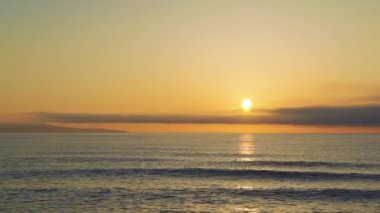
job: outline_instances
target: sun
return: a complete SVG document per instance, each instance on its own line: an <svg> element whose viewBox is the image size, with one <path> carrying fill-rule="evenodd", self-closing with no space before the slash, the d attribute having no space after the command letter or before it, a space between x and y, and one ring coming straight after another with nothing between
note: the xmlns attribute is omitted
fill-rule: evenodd
<svg viewBox="0 0 380 213"><path fill-rule="evenodd" d="M250 111L252 106L252 104L250 100L249 99L245 99L242 101L242 105L241 105L243 110L246 111Z"/></svg>

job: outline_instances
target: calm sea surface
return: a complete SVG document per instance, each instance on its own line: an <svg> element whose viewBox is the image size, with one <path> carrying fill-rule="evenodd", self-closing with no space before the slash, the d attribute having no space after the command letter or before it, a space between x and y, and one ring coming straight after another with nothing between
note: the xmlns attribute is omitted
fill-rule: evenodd
<svg viewBox="0 0 380 213"><path fill-rule="evenodd" d="M175 211L200 212L380 212L380 135L322 135L262 134L0 134L0 212L104 212L115 211L138 212L171 212Z"/></svg>

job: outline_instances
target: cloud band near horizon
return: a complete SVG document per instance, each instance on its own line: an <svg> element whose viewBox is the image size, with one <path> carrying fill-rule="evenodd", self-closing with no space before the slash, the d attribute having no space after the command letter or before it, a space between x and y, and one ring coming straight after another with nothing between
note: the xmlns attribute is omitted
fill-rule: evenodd
<svg viewBox="0 0 380 213"><path fill-rule="evenodd" d="M147 123L170 124L264 124L287 125L303 125L326 126L349 126L380 127L380 105L368 105L366 106L327 106L305 107L282 108L265 110L265 114L229 115L172 115L168 114L164 115L128 115L106 114L69 113L56 113L42 112L34 114L40 122L75 123Z"/></svg>

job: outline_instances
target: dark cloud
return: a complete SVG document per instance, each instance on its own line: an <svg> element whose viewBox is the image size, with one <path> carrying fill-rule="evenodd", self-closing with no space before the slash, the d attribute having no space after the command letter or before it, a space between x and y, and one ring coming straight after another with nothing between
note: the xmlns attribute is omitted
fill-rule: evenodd
<svg viewBox="0 0 380 213"><path fill-rule="evenodd" d="M138 123L193 124L277 124L300 125L316 125L339 126L362 126L371 127L380 126L380 105L369 105L367 106L325 106L309 107L283 108L268 110L260 110L266 114L229 115L127 115L105 114L77 114L55 113L36 113L40 121L47 122L76 123Z"/></svg>

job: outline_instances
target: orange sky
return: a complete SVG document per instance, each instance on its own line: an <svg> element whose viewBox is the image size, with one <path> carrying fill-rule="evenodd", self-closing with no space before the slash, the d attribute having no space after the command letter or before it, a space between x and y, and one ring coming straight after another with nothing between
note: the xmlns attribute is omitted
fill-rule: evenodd
<svg viewBox="0 0 380 213"><path fill-rule="evenodd" d="M0 2L0 18L3 31L0 35L0 114L35 112L134 114L221 114L233 108L238 108L245 97L253 101L253 109L273 109L291 107L316 106L369 105L380 104L380 60L380 26L379 1L290 1L285 0L251 1L215 1L100 1L36 1L19 0ZM218 131L288 132L359 132L378 131L376 127L332 127L268 125L147 124L75 124L75 126L97 126L135 131Z"/></svg>

